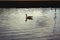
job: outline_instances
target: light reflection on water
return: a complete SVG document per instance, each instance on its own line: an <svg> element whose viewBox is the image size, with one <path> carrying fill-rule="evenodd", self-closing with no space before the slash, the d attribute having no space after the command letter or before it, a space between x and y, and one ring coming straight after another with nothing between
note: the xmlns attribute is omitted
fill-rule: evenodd
<svg viewBox="0 0 60 40"><path fill-rule="evenodd" d="M30 8L26 10L26 8L22 9L23 8L18 9L14 8L8 9L10 8L6 9L4 8L2 13L1 11L0 18L0 39L3 40L46 40L51 39L52 40L53 38L53 34L54 20L54 9L52 10L49 8ZM25 14L32 15L33 16L33 20L28 20L26 23L25 20ZM46 9L45 11L43 10ZM45 12L45 13L44 14L44 12ZM46 17L45 18L45 16L46 16Z"/></svg>

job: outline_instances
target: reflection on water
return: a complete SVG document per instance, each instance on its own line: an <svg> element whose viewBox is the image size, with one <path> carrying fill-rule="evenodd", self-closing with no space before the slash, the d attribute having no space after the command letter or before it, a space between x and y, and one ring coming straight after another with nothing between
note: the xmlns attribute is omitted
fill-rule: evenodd
<svg viewBox="0 0 60 40"><path fill-rule="evenodd" d="M53 28L54 28L54 7L52 11L51 8L28 8L27 10L26 8L18 8L16 9L16 8L0 8L1 12L0 12L0 40L53 40L54 36L53 36ZM27 22L25 22L25 17L27 16L25 14L27 14L33 16L33 20L28 20ZM46 9L46 10L45 9ZM44 10L45 10L45 11Z"/></svg>

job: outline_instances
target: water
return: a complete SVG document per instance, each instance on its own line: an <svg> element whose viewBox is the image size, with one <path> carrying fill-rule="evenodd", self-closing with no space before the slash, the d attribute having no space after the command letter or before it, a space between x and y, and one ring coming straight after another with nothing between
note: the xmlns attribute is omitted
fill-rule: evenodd
<svg viewBox="0 0 60 40"><path fill-rule="evenodd" d="M54 35L53 31L54 27L54 7L52 11L51 8L27 8L29 9L25 8L0 8L1 12L0 13L0 40L53 40L54 39ZM27 14L33 16L33 20L28 20L26 23L25 20L25 14Z"/></svg>

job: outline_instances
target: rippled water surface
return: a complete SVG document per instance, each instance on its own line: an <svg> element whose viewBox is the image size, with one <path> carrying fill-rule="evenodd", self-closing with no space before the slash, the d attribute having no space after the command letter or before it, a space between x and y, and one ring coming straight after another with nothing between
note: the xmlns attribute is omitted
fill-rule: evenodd
<svg viewBox="0 0 60 40"><path fill-rule="evenodd" d="M56 37L58 37L58 36L54 35L56 32L59 33L59 31L58 31L59 29L58 28L60 27L57 28L57 27L54 29L55 26L54 25L55 23L54 17L55 17L55 9L53 8L52 11L51 8L0 8L0 40L55 40ZM27 20L27 22L25 20L26 19L26 15L25 14L27 14L28 16L33 16L33 20ZM59 23L58 21L59 21L59 16L57 16L57 20L58 20L57 22L57 26ZM59 15L59 9L57 10L57 15ZM56 30L53 32L53 30ZM58 30L57 29L58 29ZM55 37L56 36L56 37Z"/></svg>

